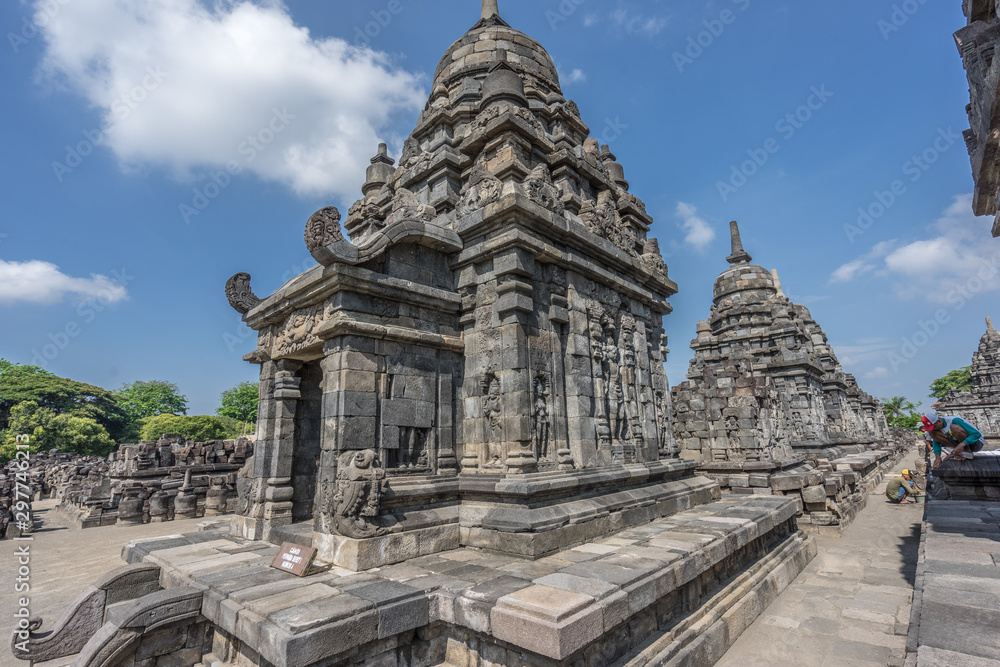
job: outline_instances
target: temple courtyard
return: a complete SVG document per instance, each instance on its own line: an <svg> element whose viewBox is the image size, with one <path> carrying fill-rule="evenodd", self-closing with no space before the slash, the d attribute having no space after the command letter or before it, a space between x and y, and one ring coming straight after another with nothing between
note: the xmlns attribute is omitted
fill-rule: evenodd
<svg viewBox="0 0 1000 667"><path fill-rule="evenodd" d="M753 621L754 602L721 616L731 626L733 613L746 615L752 622L726 653L712 656L710 644L700 659L716 660L721 667L807 664L836 667L900 665L993 667L1000 664L1000 642L995 631L1000 615L1000 507L992 503L946 501L900 506L885 503L884 485L904 468L914 468L922 453L914 448L895 464L880 484L870 492L867 504L841 536L819 535L812 537L816 557ZM216 520L179 519L172 522L83 530L57 508L56 500L37 502L35 511L40 524L31 543L32 613L55 622L79 593L106 574L124 565L123 556L145 553L142 547L159 548L178 538L206 547L223 541L231 516ZM459 568L473 578L467 587L501 586L539 575L554 577L551 562L514 560L467 548L440 554L442 563L453 557L456 568L447 568L456 594L462 589ZM414 564L381 568L360 575L336 568L314 579L316 584L338 577L356 577L359 583L368 583L381 574L386 580L414 584L424 577L443 577ZM627 551L635 542L617 535L586 545L577 552L581 564ZM440 665L475 664L467 653L476 649L451 642ZM2 608L15 608L14 568L3 568ZM628 664L664 664L649 659L662 650L662 640L654 640ZM5 561L13 561L20 542L0 541ZM6 653L0 660L3 666L24 664ZM73 656L40 665L72 665ZM716 621L710 615L700 622Z"/></svg>

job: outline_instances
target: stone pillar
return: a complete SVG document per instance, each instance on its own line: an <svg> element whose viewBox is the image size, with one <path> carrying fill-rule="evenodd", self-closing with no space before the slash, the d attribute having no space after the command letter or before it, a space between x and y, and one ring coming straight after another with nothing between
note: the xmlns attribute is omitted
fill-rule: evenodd
<svg viewBox="0 0 1000 667"><path fill-rule="evenodd" d="M323 381L321 450L314 510L314 532L327 535L336 533L333 499L337 489L338 458L344 451L376 449L378 425L377 391L378 387L378 363L375 353L357 351L342 338L326 341L324 348L325 355L321 362Z"/></svg>
<svg viewBox="0 0 1000 667"><path fill-rule="evenodd" d="M565 359L565 384L568 445L577 464L583 467L591 463L597 452L595 381L591 332L591 321L582 291L584 277L572 272L567 272L567 309L568 329Z"/></svg>
<svg viewBox="0 0 1000 667"><path fill-rule="evenodd" d="M293 375L302 367L301 362L283 359L276 361L267 361L262 364L258 416L258 436L253 457L253 467L249 475L253 482L246 487L247 499L241 502L244 511L234 524L235 532L248 539L267 540L272 529L292 523L292 504L293 490L291 484L292 459L295 442L295 414L300 393L299 388L300 379Z"/></svg>
<svg viewBox="0 0 1000 667"><path fill-rule="evenodd" d="M512 249L493 257L494 272L498 281L497 294L497 313L500 320L501 362L498 371L502 393L502 413L504 440L507 455L504 465L508 474L519 474L536 471L537 466L536 453L531 450L532 432L532 381L528 359L528 327L534 308L532 279L534 275L534 257L525 250Z"/></svg>

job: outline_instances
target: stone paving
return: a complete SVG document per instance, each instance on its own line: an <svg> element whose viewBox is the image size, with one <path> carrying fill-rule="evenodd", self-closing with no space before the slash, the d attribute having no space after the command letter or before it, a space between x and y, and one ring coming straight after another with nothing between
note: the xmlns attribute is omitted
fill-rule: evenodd
<svg viewBox="0 0 1000 667"><path fill-rule="evenodd" d="M841 537L817 536L818 555L802 573L743 634L719 662L718 667L768 667L809 665L813 667L871 667L902 666L904 661L924 505L895 505L887 502L884 493L886 483L904 468L911 467L918 452L915 448L895 465L884 481L872 493L867 507Z"/></svg>
<svg viewBox="0 0 1000 667"><path fill-rule="evenodd" d="M36 518L40 523L30 543L17 542L10 540L0 542L0 635L4 643L9 642L12 615L17 608L17 601L23 594L15 591L16 563L15 550L27 543L31 546L30 612L45 619L42 631L53 628L74 599L103 575L124 565L120 557L122 546L131 540L196 532L203 519L190 519L136 526L110 526L99 531L83 530L73 525L71 520L54 510L59 500L46 500L34 503ZM0 667L27 667L28 663L15 659L7 647L0 651Z"/></svg>
<svg viewBox="0 0 1000 667"><path fill-rule="evenodd" d="M990 502L943 501L930 504L926 511L915 588L915 610L911 617L908 647L909 653L907 667L1000 667L1000 530L1000 504Z"/></svg>

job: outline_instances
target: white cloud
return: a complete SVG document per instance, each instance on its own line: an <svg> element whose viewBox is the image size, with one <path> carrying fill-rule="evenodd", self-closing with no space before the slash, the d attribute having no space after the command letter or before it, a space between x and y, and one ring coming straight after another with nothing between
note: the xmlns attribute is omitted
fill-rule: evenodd
<svg viewBox="0 0 1000 667"><path fill-rule="evenodd" d="M894 348L893 343L883 338L861 339L852 345L834 345L834 350L843 367L870 367L875 359L884 359L886 351Z"/></svg>
<svg viewBox="0 0 1000 667"><path fill-rule="evenodd" d="M206 6L197 0L145 0L141 2L89 0L64 4L43 28L46 49L41 72L46 79L81 93L101 115L106 131L105 143L126 168L151 165L171 168L180 178L208 168L216 169L234 161L263 179L283 183L303 195L359 196L365 168L397 113L419 111L426 99L417 76L393 67L386 55L339 39L312 36L307 29L296 25L279 0L227 0ZM276 110L294 117L266 148L255 150L247 141L251 135L266 139ZM43 0L36 1L36 11L42 12Z"/></svg>
<svg viewBox="0 0 1000 667"><path fill-rule="evenodd" d="M584 19L584 27L591 27L598 24L600 21L599 15L595 14L587 14Z"/></svg>
<svg viewBox="0 0 1000 667"><path fill-rule="evenodd" d="M577 68L570 71L568 75L559 77L563 84L585 83L587 80L586 74L581 69Z"/></svg>
<svg viewBox="0 0 1000 667"><path fill-rule="evenodd" d="M867 254L838 268L831 277L831 282L846 282L877 269L876 276L884 275L894 279L893 287L897 297L904 301L916 300L953 305L963 303L981 293L1000 289L997 275L1000 270L1000 247L990 233L991 223L986 219L972 215L970 194L956 195L952 202L930 226L935 235L900 246L893 242L884 242L877 245Z"/></svg>
<svg viewBox="0 0 1000 667"><path fill-rule="evenodd" d="M631 35L636 34L642 34L648 36L654 36L663 30L667 24L667 19L664 17L648 17L640 13L634 13L623 7L619 7L612 11L610 17L613 23L625 30L625 32Z"/></svg>
<svg viewBox="0 0 1000 667"><path fill-rule="evenodd" d="M61 301L66 294L74 294L81 298L99 298L109 303L115 303L128 298L127 290L120 282L102 275L92 274L90 278L75 278L62 273L57 266L51 263L37 260L22 262L8 262L0 259L0 304L10 305L19 302L43 304L52 304Z"/></svg>
<svg viewBox="0 0 1000 667"><path fill-rule="evenodd" d="M878 269L882 259L891 252L897 241L891 240L878 243L866 254L841 266L832 273L829 280L830 283L848 282Z"/></svg>
<svg viewBox="0 0 1000 667"><path fill-rule="evenodd" d="M880 379L889 377L892 375L888 368L882 367L876 367L871 371L864 374L863 379L869 380L872 379Z"/></svg>
<svg viewBox="0 0 1000 667"><path fill-rule="evenodd" d="M697 208L690 204L679 202L676 209L676 215L684 220L681 226L686 232L684 241L699 251L703 251L716 238L716 233L709 223L697 215Z"/></svg>

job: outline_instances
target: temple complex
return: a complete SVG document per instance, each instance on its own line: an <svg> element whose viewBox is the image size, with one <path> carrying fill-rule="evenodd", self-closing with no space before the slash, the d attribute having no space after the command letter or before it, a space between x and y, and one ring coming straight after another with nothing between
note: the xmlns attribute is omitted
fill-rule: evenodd
<svg viewBox="0 0 1000 667"><path fill-rule="evenodd" d="M981 338L978 349L973 355L971 367L972 387L970 391L964 392L953 389L936 405L940 414L957 415L968 421L979 429L991 443L1000 443L1000 333L995 328L991 319L986 317L987 330Z"/></svg>
<svg viewBox="0 0 1000 667"><path fill-rule="evenodd" d="M701 461L681 457L672 433L663 317L678 286L669 278L643 202L631 192L622 164L592 137L576 105L563 96L552 60L539 43L505 23L494 0L484 0L480 20L447 50L436 70L429 99L397 163L380 145L341 233L341 212L325 207L306 221L304 241L318 264L262 300L252 293L249 274L237 274L225 285L228 298L259 338L247 360L260 366L259 420L254 455L237 477L239 511L230 528L129 544L122 555L131 565L88 588L49 634L36 618L14 655L39 662L77 653L76 666L127 664L299 666L314 665L503 665L710 664L813 558L816 544L797 528L798 503L781 495L721 496L719 483L695 472ZM280 547L318 552L315 566L296 575L272 567Z"/></svg>
<svg viewBox="0 0 1000 667"><path fill-rule="evenodd" d="M790 302L783 292L777 273L751 263L752 257L744 250L736 221L731 223L732 254L726 259L731 266L716 279L710 317L698 325L687 381L673 388L674 430L682 459L697 461L701 472L718 481L726 492L752 494L780 494L793 496L805 512L800 524L843 528L866 502L866 493L881 477L881 468L890 458L893 439L878 401L859 389L853 376L845 374L822 329L804 306Z"/></svg>
<svg viewBox="0 0 1000 667"><path fill-rule="evenodd" d="M966 108L971 126L964 133L972 164L974 183L973 213L981 216L997 214L997 196L1000 189L1000 141L998 131L1000 127L1000 102L997 95L1000 84L1000 66L994 58L994 50L1000 42L1000 25L994 0L963 0L963 9L969 24L957 31L954 36L967 73L970 91L970 103ZM995 237L1000 235L1000 216L996 216L992 231Z"/></svg>

